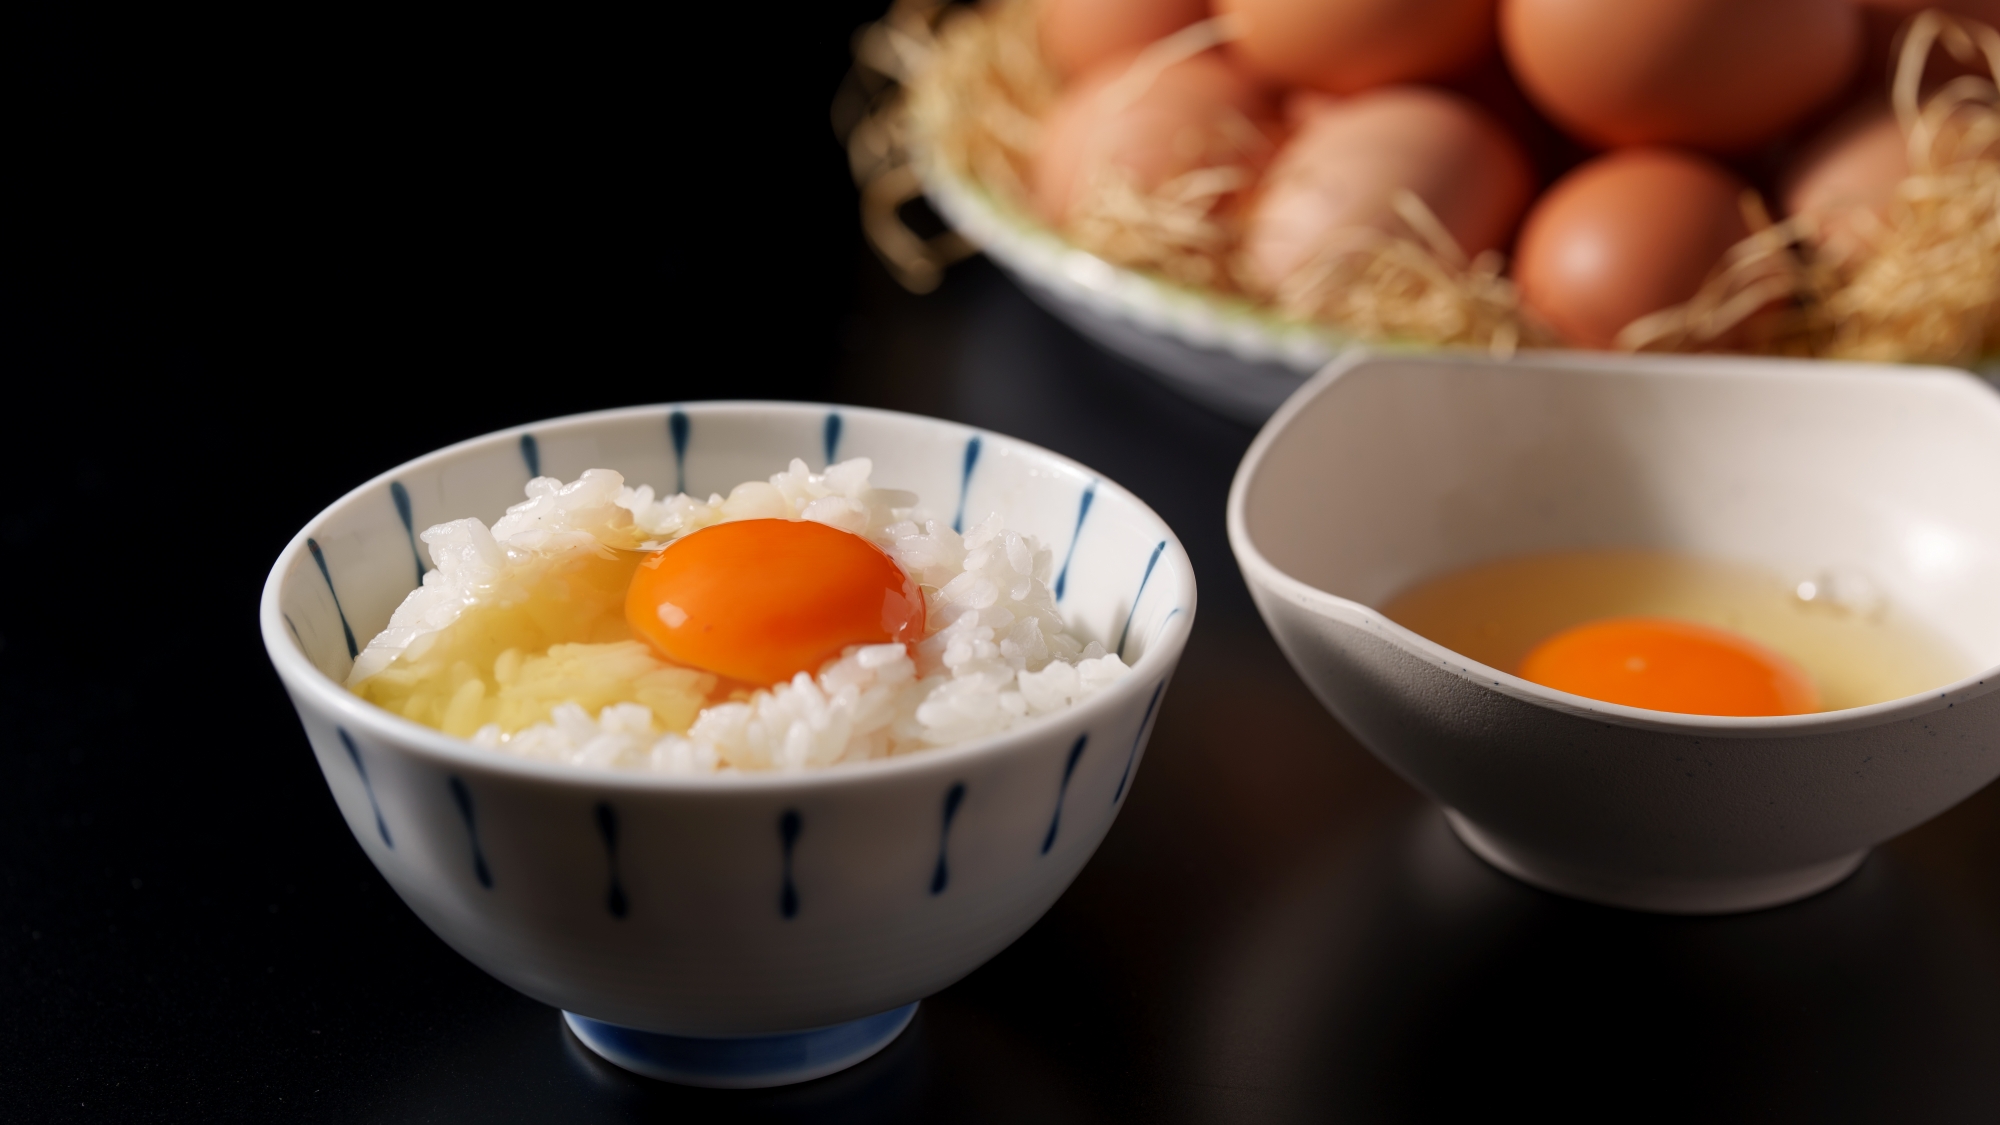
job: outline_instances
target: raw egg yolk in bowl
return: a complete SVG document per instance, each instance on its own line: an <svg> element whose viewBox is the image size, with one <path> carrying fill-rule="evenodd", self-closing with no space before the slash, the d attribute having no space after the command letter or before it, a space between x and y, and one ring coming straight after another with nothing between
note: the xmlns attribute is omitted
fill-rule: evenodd
<svg viewBox="0 0 2000 1125"><path fill-rule="evenodd" d="M665 659L749 684L767 687L816 670L854 644L915 643L925 636L925 600L919 587L885 552L859 535L813 521L772 518L721 523L690 533L641 562L629 587L625 617L634 634L650 643Z"/></svg>
<svg viewBox="0 0 2000 1125"><path fill-rule="evenodd" d="M1530 651L1519 668L1520 677L1562 691L1599 700L1658 711L1723 716L1772 716L1806 714L1820 709L1817 687L1806 673L1786 657L1733 632L1693 622L1665 618L1629 617L1594 620L1553 635Z"/></svg>

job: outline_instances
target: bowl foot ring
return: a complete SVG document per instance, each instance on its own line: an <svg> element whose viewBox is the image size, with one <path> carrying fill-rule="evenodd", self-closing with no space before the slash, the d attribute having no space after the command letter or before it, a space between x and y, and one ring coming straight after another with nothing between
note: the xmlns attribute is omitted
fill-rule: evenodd
<svg viewBox="0 0 2000 1125"><path fill-rule="evenodd" d="M649 1078L686 1085L713 1088L761 1088L805 1082L851 1067L882 1050L908 1026L918 1006L914 1003L842 1024L808 1030L762 1035L691 1037L644 1031L604 1022L564 1011L564 1022L585 1046L614 1065Z"/></svg>
<svg viewBox="0 0 2000 1125"><path fill-rule="evenodd" d="M1453 832L1466 847L1489 864L1522 881L1546 891L1599 904L1657 913L1700 915L1738 913L1776 907L1814 895L1845 880L1857 870L1869 852L1865 849L1793 870L1752 876L1697 878L1657 877L1628 877L1584 868L1557 857L1543 855L1500 838L1448 807L1443 812Z"/></svg>

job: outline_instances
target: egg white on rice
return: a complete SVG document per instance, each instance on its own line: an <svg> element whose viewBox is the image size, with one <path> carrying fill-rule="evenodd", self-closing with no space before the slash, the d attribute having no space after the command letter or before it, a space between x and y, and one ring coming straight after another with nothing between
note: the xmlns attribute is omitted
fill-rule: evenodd
<svg viewBox="0 0 2000 1125"><path fill-rule="evenodd" d="M439 524L421 533L435 565L356 660L347 685L362 696L409 701L403 712L497 751L542 760L683 774L736 770L794 770L901 754L995 734L1093 696L1128 671L1119 657L1069 634L1048 586L1053 553L1035 539L1004 528L997 513L961 534L917 508L915 495L870 487L871 461L856 457L815 474L795 458L786 471L702 501L681 493L657 499L651 486L627 487L617 471L591 468L570 484L541 476L491 529L472 517ZM603 605L592 636L566 639L533 653L481 636L482 624L509 612L528 613L550 585L588 591L588 568L625 550L653 550L713 523L764 518L811 520L864 536L885 551L925 592L927 635L920 643L853 646L819 670L733 700L702 705L715 677L664 662L646 643L618 635Z"/></svg>

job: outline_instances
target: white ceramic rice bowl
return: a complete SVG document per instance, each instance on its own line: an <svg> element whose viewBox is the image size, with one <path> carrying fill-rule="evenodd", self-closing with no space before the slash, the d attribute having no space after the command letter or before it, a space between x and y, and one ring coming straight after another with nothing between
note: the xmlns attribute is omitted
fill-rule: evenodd
<svg viewBox="0 0 2000 1125"><path fill-rule="evenodd" d="M797 404L693 403L620 410L548 421L471 440L405 464L354 490L311 521L277 559L262 596L261 631L339 808L365 852L404 900L440 937L483 969L530 996L590 1020L674 1037L753 1036L825 1027L895 1010L952 983L1008 945L1048 909L1095 850L1124 800L1195 612L1195 582L1188 558L1168 526L1130 493L1071 461L1023 442L947 422L881 411ZM1123 651L1132 672L1084 703L996 737L890 759L797 773L680 777L542 763L477 747L375 708L341 687L352 659L420 578L416 531L452 517L497 518L533 474L572 479L589 467L617 468L631 482L704 494L770 475L798 456L812 464L870 456L877 486L915 491L932 513L971 525L991 511L1052 547L1064 571L1060 605L1075 634ZM724 1075L708 1085L765 1085ZM785 1082L823 1072L793 1067Z"/></svg>

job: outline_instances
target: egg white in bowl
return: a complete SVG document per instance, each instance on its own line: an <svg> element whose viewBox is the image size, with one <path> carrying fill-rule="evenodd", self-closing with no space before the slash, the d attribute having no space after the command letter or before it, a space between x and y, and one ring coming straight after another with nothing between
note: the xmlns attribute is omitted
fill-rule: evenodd
<svg viewBox="0 0 2000 1125"><path fill-rule="evenodd" d="M621 410L550 421L470 440L393 469L337 501L302 530L274 565L260 609L264 638L344 818L384 877L441 938L500 980L565 1011L588 1043L617 1062L663 1078L714 1085L763 1085L802 1080L866 1057L902 1028L893 1015L975 968L1027 929L1059 896L1100 841L1126 797L1195 612L1194 573L1172 530L1132 494L1072 461L1010 438L915 415L805 404L695 403ZM914 493L929 507L975 523L990 513L1062 553L1061 616L1075 631L1122 655L1132 672L1081 703L989 737L917 753L812 771L689 777L540 761L498 753L375 707L341 686L355 657L419 580L416 531L448 518L503 511L530 478L604 467L699 494L769 475L772 466L817 453L818 464L865 455L880 485Z"/></svg>
<svg viewBox="0 0 2000 1125"><path fill-rule="evenodd" d="M1744 358L1635 357L1614 363L1586 355L1540 354L1505 363L1445 357L1357 357L1331 367L1288 404L1250 447L1231 490L1230 541L1263 616L1301 677L1363 744L1444 806L1461 840L1498 868L1555 893L1639 910L1699 914L1757 910L1810 896L1847 878L1873 847L1955 805L2000 774L2000 599L1992 585L2000 528L1990 484L2000 470L2000 397L1962 372ZM1497 563L1630 550L1674 553L1784 576L1859 577L1876 604L1836 612L1901 615L1949 651L1927 680L1898 677L1812 711L1718 712L1594 697L1538 679L1491 648L1449 647L1408 611L1401 592ZM1750 631L1759 625L1689 582L1681 606L1658 611ZM1515 586L1515 604L1477 613L1457 640L1499 632L1531 596ZM1892 644L1895 660L1917 654L1894 629L1870 628L1845 640L1818 632L1812 644ZM1854 675L1852 655L1827 650L1815 676ZM1581 585L1590 573L1573 569L1559 580ZM1590 610L1600 620L1633 610Z"/></svg>
<svg viewBox="0 0 2000 1125"><path fill-rule="evenodd" d="M662 498L649 484L633 488L612 468L588 468L574 482L538 475L490 529L477 516L445 521L420 534L433 566L351 665L347 686L385 709L485 747L547 760L699 774L720 771L817 768L927 750L998 733L1088 698L1130 671L1102 642L1073 637L1057 603L1067 580L1049 545L1005 527L997 511L968 527L963 510L938 515L919 506L914 493L873 487L871 458L851 457L815 474L796 456L783 471L698 498L677 487Z"/></svg>

